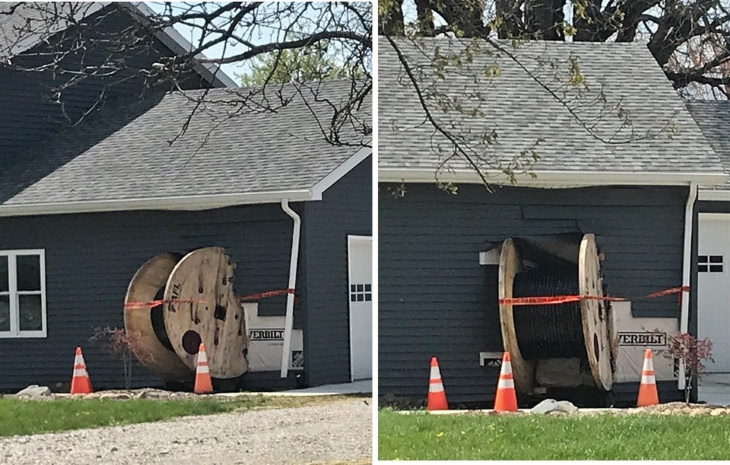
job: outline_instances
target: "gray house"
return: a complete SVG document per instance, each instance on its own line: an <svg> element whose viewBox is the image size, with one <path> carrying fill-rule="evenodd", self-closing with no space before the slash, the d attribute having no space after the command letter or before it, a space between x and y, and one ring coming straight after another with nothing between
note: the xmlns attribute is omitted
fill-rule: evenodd
<svg viewBox="0 0 730 465"><path fill-rule="evenodd" d="M239 90L225 87L231 80L214 79L205 66L195 70L187 79L190 89L210 87L206 104L197 109L186 132L179 134L202 92L144 92L142 82L131 80L109 90L105 105L75 127L63 123L58 106L49 102L47 94L55 79L53 75L13 73L0 67L0 230L0 350L8 361L0 372L0 390L15 390L29 384L44 384L62 389L70 380L74 347L82 345L92 382L97 389L124 386L122 362L91 338L100 327L124 327L124 300L130 280L147 260L166 251L181 254L205 247L221 247L237 266L233 285L238 296L259 295L244 304L249 332L249 357L260 357L238 381L245 389L276 389L345 382L370 378L371 287L371 149L366 146L334 146L325 141L313 114L325 115L325 103L308 104L296 97L279 112L258 112L237 106ZM99 81L70 88L68 111L86 112L93 104ZM160 375L138 366L132 380L135 386L163 385ZM346 98L350 83L332 82L323 89L330 101ZM164 36L156 46L156 53L171 55L186 45ZM123 12L107 16L111 28L138 19ZM285 295L263 296L258 294L295 287L295 298ZM282 344L291 348L290 365L282 366ZM154 55L137 57L143 64L155 59ZM295 91L284 86L282 93Z"/></svg>
<svg viewBox="0 0 730 465"><path fill-rule="evenodd" d="M679 399L684 383L681 364L661 356L667 337L681 331L697 334L697 216L709 203L697 200L698 186L722 185L727 178L722 164L644 44L531 43L498 52L482 42L478 49L455 40L427 39L424 54L406 43L399 44L437 122L468 149L473 165L454 155L454 145L428 122L408 76L391 46L381 46L379 120L379 396L387 401L423 402L427 388L429 357L438 356L447 397L451 405L488 406L492 404L499 370L497 359L508 343L503 335L517 333L518 346L532 370L531 388L517 394L523 405L546 396L576 399L583 403L635 401L644 348L653 348L661 399ZM529 274L552 272L563 266L577 282L579 270L596 277L593 294L623 297L626 301L605 303L595 311L612 339L595 339L595 350L610 355L608 393L591 379L593 344L584 344L581 323L569 307L512 307L504 297L578 294L578 282L563 286L556 277L541 287ZM582 270L583 245L589 238L598 248L593 269ZM471 47L473 60L462 60L458 67L446 56L463 56L464 47ZM505 260L505 249L516 250L521 259ZM431 58L437 49L441 58L436 73ZM492 191L486 189L474 166L484 175ZM515 182L502 172L511 165ZM540 346L539 336L544 334L550 346ZM479 145L493 129L489 144ZM666 296L648 296L671 288ZM530 330L530 321L544 325ZM538 156L530 168L524 163ZM545 309L557 312L545 318Z"/></svg>

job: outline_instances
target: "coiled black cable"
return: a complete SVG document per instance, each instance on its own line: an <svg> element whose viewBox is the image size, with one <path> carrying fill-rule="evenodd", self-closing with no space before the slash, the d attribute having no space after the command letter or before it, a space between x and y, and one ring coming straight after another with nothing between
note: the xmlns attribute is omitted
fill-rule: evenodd
<svg viewBox="0 0 730 465"><path fill-rule="evenodd" d="M515 332L522 357L528 360L555 358L586 358L586 352L583 333L580 302L574 302L566 304L513 306ZM578 294L578 273L576 267L539 267L516 274L513 285L513 297L553 296Z"/></svg>

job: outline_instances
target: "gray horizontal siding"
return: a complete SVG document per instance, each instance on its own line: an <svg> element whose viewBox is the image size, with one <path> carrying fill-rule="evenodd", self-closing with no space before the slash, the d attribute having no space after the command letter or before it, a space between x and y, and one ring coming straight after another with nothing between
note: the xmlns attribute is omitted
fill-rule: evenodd
<svg viewBox="0 0 730 465"><path fill-rule="evenodd" d="M606 254L601 268L610 293L623 296L638 296L681 284L684 216L687 189L614 187L571 189L502 188L491 194L480 186L461 185L456 196L449 195L430 184L420 185L408 184L404 198L394 198L386 185L381 185L379 199L379 390L381 396L392 395L417 399L426 396L429 357L438 355L449 401L462 402L482 402L492 398L498 370L479 366L478 354L482 351L502 351L497 302L497 268L478 265L478 252L508 237L568 233L595 233L600 250ZM634 301L632 310L636 316L677 317L680 309L674 298Z"/></svg>
<svg viewBox="0 0 730 465"><path fill-rule="evenodd" d="M83 346L92 382L97 387L118 387L123 385L122 364L98 345L88 342L95 327L115 326L123 327L123 301L128 284L135 271L150 257L165 251L185 252L205 246L223 246L237 264L235 290L242 295L287 287L292 223L277 204L271 205L237 207L197 212L126 212L9 218L0 219L0 249L43 248L46 252L48 338L41 339L0 339L0 351L7 360L0 375L0 389L13 389L30 384L66 383L70 380L74 346ZM259 307L266 314L283 314L285 297L262 299ZM161 384L161 379L139 366L134 376L137 385ZM250 381L275 387L282 382L270 383L266 375L252 375ZM294 327L304 328L303 312L298 312ZM300 279L305 279L305 270L300 268ZM293 206L301 212L301 203Z"/></svg>
<svg viewBox="0 0 730 465"><path fill-rule="evenodd" d="M308 382L313 385L350 382L350 358L348 284L348 235L370 236L372 232L372 161L370 157L362 162L324 193L322 202L308 202L305 206L305 223L306 245L305 261L307 269L306 302L308 327L305 336L307 343L305 352Z"/></svg>

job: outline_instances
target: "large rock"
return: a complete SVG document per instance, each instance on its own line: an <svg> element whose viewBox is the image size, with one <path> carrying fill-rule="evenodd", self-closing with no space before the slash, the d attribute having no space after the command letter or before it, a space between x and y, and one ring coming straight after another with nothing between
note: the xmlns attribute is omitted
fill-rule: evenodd
<svg viewBox="0 0 730 465"><path fill-rule="evenodd" d="M17 393L16 396L23 397L46 397L51 395L51 391L49 387L45 386L34 385L30 385Z"/></svg>
<svg viewBox="0 0 730 465"><path fill-rule="evenodd" d="M575 405L568 401L558 401L554 399L545 399L530 410L531 414L546 414L557 413L574 414L578 413L578 409Z"/></svg>

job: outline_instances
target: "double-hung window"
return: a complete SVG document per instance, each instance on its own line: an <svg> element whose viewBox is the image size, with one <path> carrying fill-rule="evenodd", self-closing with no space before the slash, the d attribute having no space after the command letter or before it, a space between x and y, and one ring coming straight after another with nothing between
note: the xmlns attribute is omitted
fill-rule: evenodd
<svg viewBox="0 0 730 465"><path fill-rule="evenodd" d="M0 252L0 338L13 337L46 337L45 261L44 250L8 250Z"/></svg>

